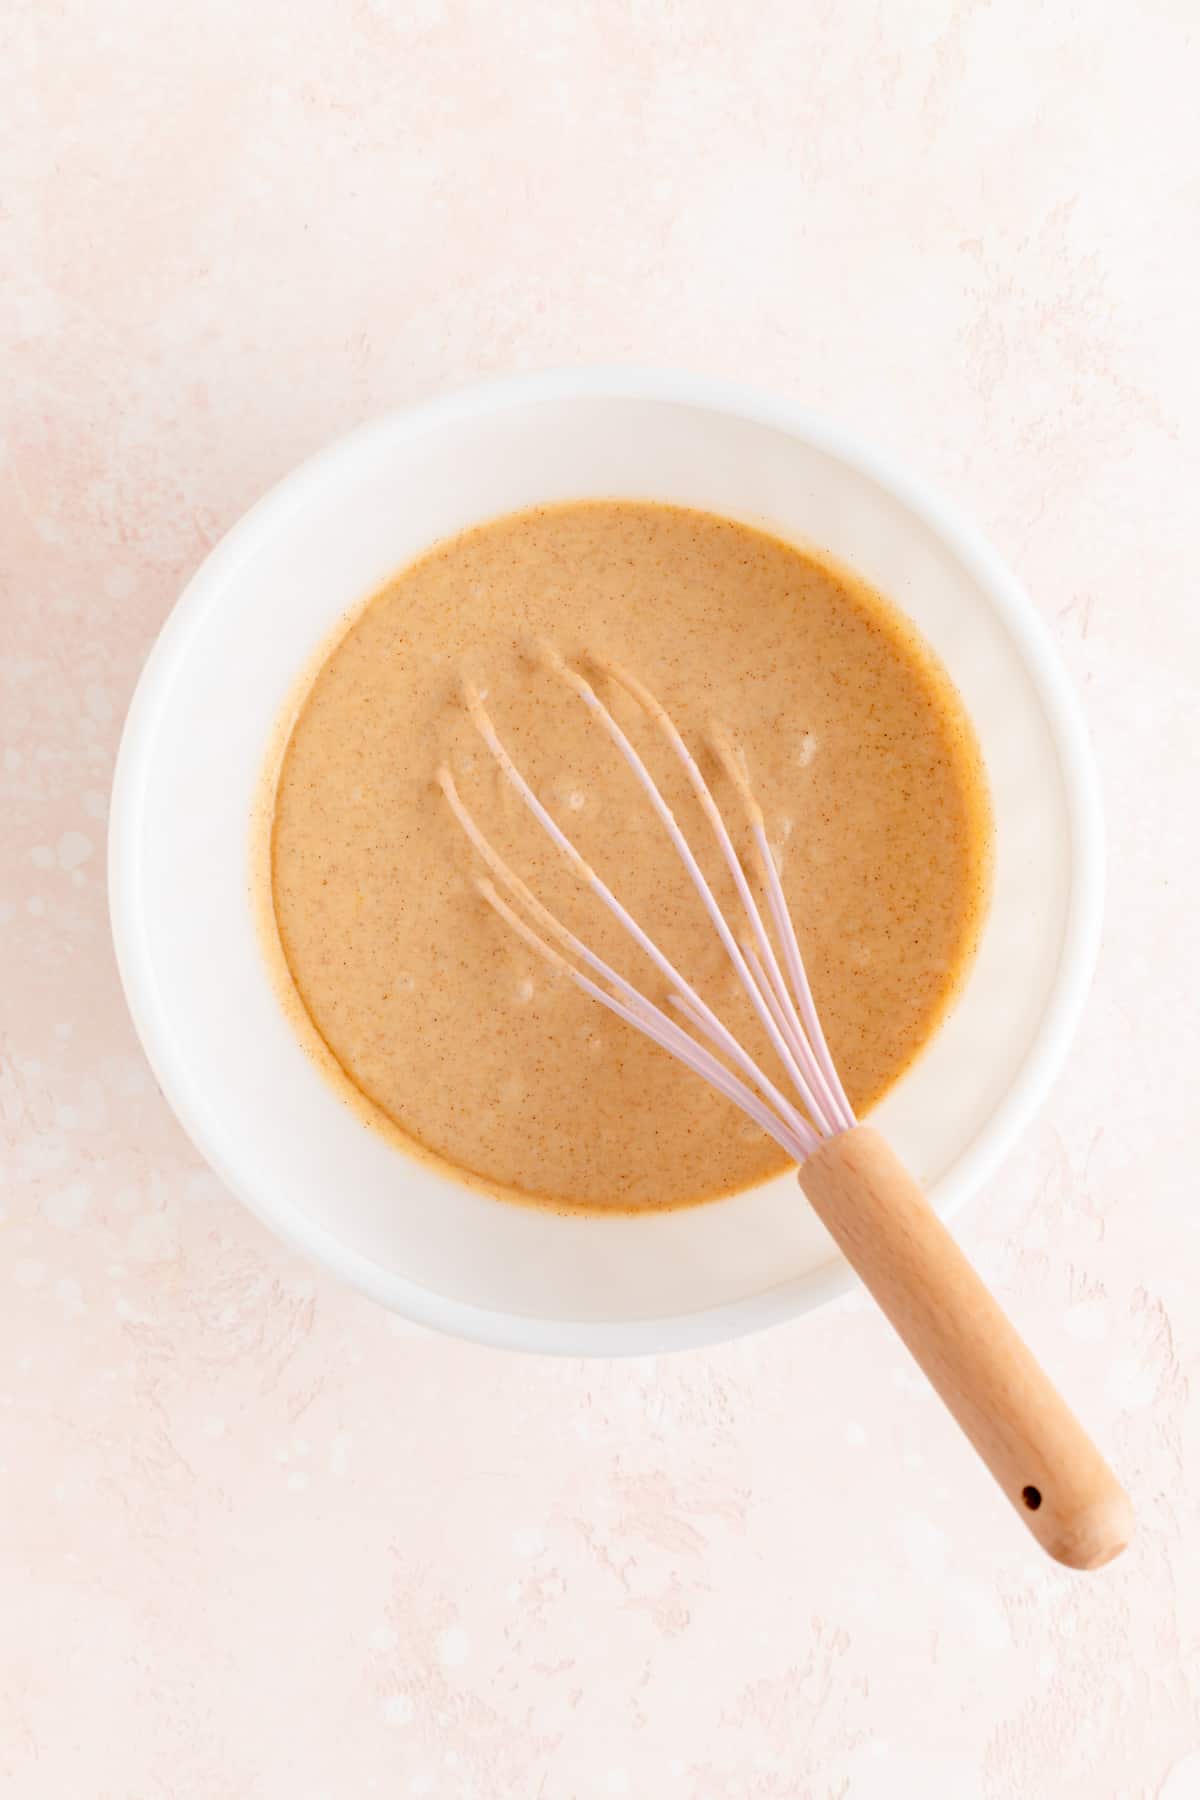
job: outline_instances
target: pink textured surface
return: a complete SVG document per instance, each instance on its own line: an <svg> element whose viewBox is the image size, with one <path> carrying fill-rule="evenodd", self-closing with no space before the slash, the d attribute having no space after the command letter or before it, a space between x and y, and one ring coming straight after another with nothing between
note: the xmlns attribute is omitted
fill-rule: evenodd
<svg viewBox="0 0 1200 1800"><path fill-rule="evenodd" d="M1200 457L1200 62L1191 0L1142 5L786 3L483 6L462 0L92 6L15 0L1 22L5 327L0 863L3 1214L0 1261L0 1791L27 1800L308 1800L380 1794L542 1800L621 1794L706 1800L1187 1800L1200 1793L1200 1585L1197 1575L1200 1226L1193 1171L1199 870L1195 832ZM1113 863L1106 942L1084 1032L1047 1113L962 1225L966 1243L1112 1453L1140 1505L1141 1537L1111 1572L1081 1580L1040 1562L872 1311L859 1298L755 1341L660 1362L601 1366L508 1358L401 1327L274 1245L201 1166L153 1088L124 1011L107 938L103 874L106 793L122 715L147 648L189 569L254 496L309 450L369 414L480 374L567 360L674 362L775 387L889 445L971 509L1025 577L1084 693L1105 781Z"/></svg>

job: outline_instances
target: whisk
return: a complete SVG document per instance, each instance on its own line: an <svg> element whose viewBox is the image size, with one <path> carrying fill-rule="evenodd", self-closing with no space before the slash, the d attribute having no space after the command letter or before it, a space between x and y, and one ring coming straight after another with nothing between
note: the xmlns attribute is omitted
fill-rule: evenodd
<svg viewBox="0 0 1200 1800"><path fill-rule="evenodd" d="M610 662L589 658L585 667L625 690L676 755L712 832L743 917L736 925L726 917L694 852L641 756L591 680L548 646L540 657L570 687L625 759L677 853L782 1069L789 1092L764 1071L581 853L533 790L499 737L478 688L463 690L468 712L505 779L591 893L613 914L670 988L668 1012L596 953L543 904L494 847L463 800L449 767L439 770L439 786L485 870L476 880L484 900L529 947L603 1006L667 1051L743 1111L798 1164L799 1186L843 1254L859 1275L1031 1532L1051 1557L1078 1569L1097 1569L1121 1552L1133 1532L1131 1503L1106 1463L928 1202L918 1184L878 1132L857 1122L824 1036L768 835L744 760L729 736L715 729L710 745L746 816L763 903L758 899L709 784L667 711L634 674Z"/></svg>

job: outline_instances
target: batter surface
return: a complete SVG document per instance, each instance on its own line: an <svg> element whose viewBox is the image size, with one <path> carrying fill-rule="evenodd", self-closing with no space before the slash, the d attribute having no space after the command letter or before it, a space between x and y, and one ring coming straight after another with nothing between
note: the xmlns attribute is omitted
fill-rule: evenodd
<svg viewBox="0 0 1200 1800"><path fill-rule="evenodd" d="M418 1145L490 1184L555 1203L648 1208L712 1197L758 1183L786 1166L781 1150L733 1107L546 966L488 908L473 885L478 866L434 779L443 762L496 847L575 931L660 1001L665 988L530 821L486 752L461 700L464 679L476 683L512 756L586 857L773 1074L778 1072L674 852L626 766L575 695L535 655L545 640L569 660L603 657L631 668L676 717L742 846L742 814L705 740L717 724L738 744L764 811L831 1049L860 1115L898 1078L937 1025L969 960L985 903L990 818L973 734L942 670L896 610L844 572L739 522L667 505L597 501L540 509L495 521L445 543L399 574L360 614L319 671L292 730L279 775L271 843L272 896L283 954L308 1017L353 1086ZM603 683L602 692L652 768L722 900L727 899L703 820L662 742L625 692Z"/></svg>

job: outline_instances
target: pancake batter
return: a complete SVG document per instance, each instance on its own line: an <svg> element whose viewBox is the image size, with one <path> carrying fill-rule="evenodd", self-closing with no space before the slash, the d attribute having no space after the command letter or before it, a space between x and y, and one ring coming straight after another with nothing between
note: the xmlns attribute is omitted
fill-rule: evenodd
<svg viewBox="0 0 1200 1800"><path fill-rule="evenodd" d="M778 1147L703 1083L546 967L488 908L472 885L477 866L433 778L443 761L496 847L570 927L657 999L663 987L614 922L580 887L494 768L460 700L465 679L487 692L487 708L518 765L591 863L773 1075L772 1058L676 855L627 768L576 697L531 651L548 640L567 658L604 657L633 670L667 707L700 760L737 839L742 814L705 742L717 724L738 744L765 814L828 1040L853 1105L863 1114L903 1072L942 1017L972 952L985 900L989 818L975 738L942 669L894 608L845 572L751 527L705 513L646 502L588 502L532 510L479 527L442 544L396 576L360 614L320 670L297 717L280 770L271 841L272 898L286 965L313 1025L354 1087L417 1144L492 1186L549 1202L644 1208L711 1198L762 1181L786 1165ZM701 816L670 754L627 694L607 684L604 696L643 753L724 903L727 897Z"/></svg>

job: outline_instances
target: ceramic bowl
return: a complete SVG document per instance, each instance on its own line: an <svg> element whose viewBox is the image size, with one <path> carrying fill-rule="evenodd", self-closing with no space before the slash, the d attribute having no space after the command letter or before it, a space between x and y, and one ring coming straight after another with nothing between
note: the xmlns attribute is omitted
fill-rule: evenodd
<svg viewBox="0 0 1200 1800"><path fill-rule="evenodd" d="M435 540L524 505L583 497L642 497L716 510L832 552L903 608L944 662L978 730L996 823L994 892L978 955L957 1005L931 1044L873 1116L947 1216L991 1173L1047 1091L1077 1021L1097 946L1102 897L1102 833L1095 778L1078 708L1045 629L1009 570L966 521L890 459L787 403L686 376L620 369L558 372L488 383L371 423L310 460L259 502L212 552L179 599L145 667L124 731L114 785L110 839L111 913L118 960L133 1018L160 1085L197 1147L232 1191L272 1228L326 1268L408 1318L496 1345L573 1353L654 1352L718 1339L797 1315L843 1290L851 1276L789 1177L724 1201L652 1216L563 1216L494 1199L393 1148L344 1105L299 1044L265 963L251 895L251 816L262 766L288 697L339 619Z"/></svg>

